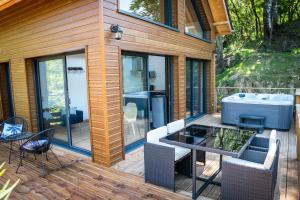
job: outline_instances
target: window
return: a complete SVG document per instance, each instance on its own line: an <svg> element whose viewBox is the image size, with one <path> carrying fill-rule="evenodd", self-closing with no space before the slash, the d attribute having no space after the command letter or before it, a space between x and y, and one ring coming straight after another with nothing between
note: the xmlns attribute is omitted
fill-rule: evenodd
<svg viewBox="0 0 300 200"><path fill-rule="evenodd" d="M186 33L199 38L206 39L206 33L203 25L202 24L200 14L196 6L196 2L195 4L194 0L186 0L185 3L185 33Z"/></svg>
<svg viewBox="0 0 300 200"><path fill-rule="evenodd" d="M152 21L169 26L173 26L172 5L173 0L120 0L120 10L127 12Z"/></svg>
<svg viewBox="0 0 300 200"><path fill-rule="evenodd" d="M203 61L192 59L187 59L186 64L186 118L193 118L199 116L204 113L205 113L205 65Z"/></svg>

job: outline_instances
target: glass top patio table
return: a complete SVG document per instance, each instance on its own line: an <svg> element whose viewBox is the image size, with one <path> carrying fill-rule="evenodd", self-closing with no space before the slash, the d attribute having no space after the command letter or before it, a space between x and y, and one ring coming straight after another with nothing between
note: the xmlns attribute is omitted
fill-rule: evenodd
<svg viewBox="0 0 300 200"><path fill-rule="evenodd" d="M191 125L179 131L160 139L160 142L162 142L187 148L205 151L219 154L224 155L236 157L240 157L243 152L247 147L250 143L255 135L255 131L244 130L229 128L211 127L207 126L195 125Z"/></svg>

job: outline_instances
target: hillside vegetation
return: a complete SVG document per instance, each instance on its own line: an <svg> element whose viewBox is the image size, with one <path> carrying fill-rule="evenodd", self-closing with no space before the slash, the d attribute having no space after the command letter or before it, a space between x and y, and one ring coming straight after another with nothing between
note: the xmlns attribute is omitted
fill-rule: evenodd
<svg viewBox="0 0 300 200"><path fill-rule="evenodd" d="M230 63L227 67L222 70L219 70L217 76L217 87L253 87L266 88L264 87L273 88L289 88L300 87L300 20L295 21L283 24L276 28L276 32L274 32L271 43L267 48L264 44L263 41L259 40L248 42L240 46L235 43L227 47L224 51L224 57L234 57L234 61Z"/></svg>

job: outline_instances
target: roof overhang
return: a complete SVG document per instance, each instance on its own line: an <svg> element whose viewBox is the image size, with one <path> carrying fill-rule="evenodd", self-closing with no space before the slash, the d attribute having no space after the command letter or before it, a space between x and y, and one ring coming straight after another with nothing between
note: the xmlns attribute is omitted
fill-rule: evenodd
<svg viewBox="0 0 300 200"><path fill-rule="evenodd" d="M212 15L214 21L213 23L213 27L214 25L216 29L218 34L221 35L227 35L232 33L233 31L232 25L231 24L229 12L226 0L208 0Z"/></svg>
<svg viewBox="0 0 300 200"><path fill-rule="evenodd" d="M6 10L5 9L10 7L22 1L23 0L0 0L0 11Z"/></svg>

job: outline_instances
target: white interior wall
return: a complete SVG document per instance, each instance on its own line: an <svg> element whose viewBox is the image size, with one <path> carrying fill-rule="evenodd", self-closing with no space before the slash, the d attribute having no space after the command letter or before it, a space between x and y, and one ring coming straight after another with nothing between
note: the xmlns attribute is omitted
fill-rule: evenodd
<svg viewBox="0 0 300 200"><path fill-rule="evenodd" d="M83 118L84 120L88 119L88 104L87 87L86 72L87 74L86 68L85 55L83 54L77 54L75 55L70 55L66 56L67 69L69 68L67 67L82 67L83 69L84 70L77 71L73 71L67 70L68 84L69 96L71 102L70 105L70 109L71 115L75 110L79 110L83 111Z"/></svg>
<svg viewBox="0 0 300 200"><path fill-rule="evenodd" d="M155 71L156 75L156 77L155 78L151 78L149 79L150 85L154 85L155 86L155 90L164 90L166 89L165 84L165 78L166 72L165 65L165 57L163 56L149 56L148 59L149 72L154 71Z"/></svg>

